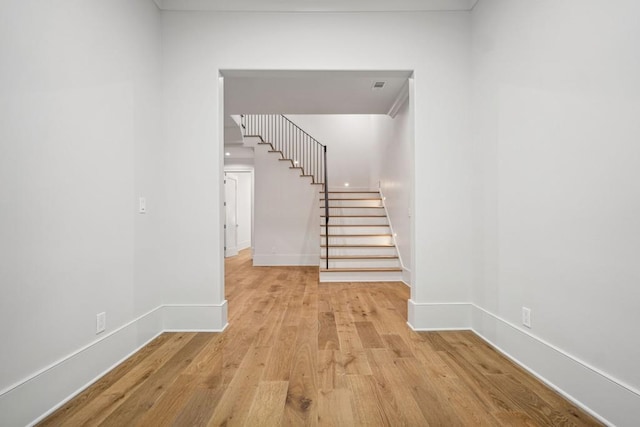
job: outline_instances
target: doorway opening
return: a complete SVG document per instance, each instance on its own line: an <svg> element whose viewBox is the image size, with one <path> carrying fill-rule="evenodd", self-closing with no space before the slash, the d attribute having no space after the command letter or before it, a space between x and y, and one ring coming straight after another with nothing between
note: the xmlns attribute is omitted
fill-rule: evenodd
<svg viewBox="0 0 640 427"><path fill-rule="evenodd" d="M222 121L225 125L221 141L225 173L228 177L233 166L252 171L255 181L252 196L251 254L254 265L319 265L322 237L309 215L301 220L296 234L283 228L296 226L295 221L282 221L282 217L272 211L276 200L286 200L289 189L277 185L264 189L264 171L259 171L259 162L255 157L255 148L244 144L242 115L282 115L323 143L327 143L329 178L328 189L338 192L348 186L352 190L376 190L381 194L389 218L393 223L389 235L398 248L403 281L410 285L413 245L413 200L414 185L413 162L414 143L413 138L413 71L318 71L220 70L223 98L220 112ZM296 159L281 158L277 160L290 161L290 169L296 169ZM264 197L264 190L273 192L270 197ZM315 242L316 252L312 252L310 242ZM236 245L242 239L236 234ZM308 235L307 240L299 238ZM294 235L298 238L286 239Z"/></svg>
<svg viewBox="0 0 640 427"><path fill-rule="evenodd" d="M242 168L225 166L224 172L225 178L225 200L224 204L225 210L225 258L237 255L239 251L252 248L253 234L253 170L249 168Z"/></svg>

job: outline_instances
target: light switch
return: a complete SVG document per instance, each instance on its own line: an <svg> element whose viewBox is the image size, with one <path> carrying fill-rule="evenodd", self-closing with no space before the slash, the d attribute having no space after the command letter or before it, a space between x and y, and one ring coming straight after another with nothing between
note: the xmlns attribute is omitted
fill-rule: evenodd
<svg viewBox="0 0 640 427"><path fill-rule="evenodd" d="M145 214L146 212L146 200L144 197L140 197L139 200L139 213L141 214Z"/></svg>

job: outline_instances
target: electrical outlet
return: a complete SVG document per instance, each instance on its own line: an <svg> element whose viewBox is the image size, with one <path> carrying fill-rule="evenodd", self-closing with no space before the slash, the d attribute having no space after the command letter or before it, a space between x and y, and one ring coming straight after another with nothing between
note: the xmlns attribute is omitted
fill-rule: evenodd
<svg viewBox="0 0 640 427"><path fill-rule="evenodd" d="M526 307L522 307L522 323L525 327L530 328L531 328L531 309Z"/></svg>
<svg viewBox="0 0 640 427"><path fill-rule="evenodd" d="M98 313L96 317L96 334L98 334L104 332L106 328L106 314L107 313L103 312L102 313Z"/></svg>

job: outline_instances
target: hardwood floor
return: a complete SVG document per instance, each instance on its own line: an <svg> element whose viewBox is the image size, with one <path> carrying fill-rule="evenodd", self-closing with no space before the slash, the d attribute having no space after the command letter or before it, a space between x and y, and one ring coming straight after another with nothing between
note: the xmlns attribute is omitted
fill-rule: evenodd
<svg viewBox="0 0 640 427"><path fill-rule="evenodd" d="M600 425L599 423L500 355L472 332L415 333L406 326L406 308L410 290L402 283L317 283L318 267L252 267L248 252L244 251L238 256L227 260L226 286L230 325L224 333L167 333L162 335L45 420L39 425L165 426L243 425L252 426L304 425L474 426L481 425L530 426L565 425Z"/></svg>

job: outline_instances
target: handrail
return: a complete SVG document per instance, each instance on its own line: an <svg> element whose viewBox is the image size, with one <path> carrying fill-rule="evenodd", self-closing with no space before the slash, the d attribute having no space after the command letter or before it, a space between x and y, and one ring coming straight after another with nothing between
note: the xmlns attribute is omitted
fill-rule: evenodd
<svg viewBox="0 0 640 427"><path fill-rule="evenodd" d="M325 220L325 234L326 252L325 256L326 260L326 269L329 270L329 231L328 227L329 221L329 200L328 195L327 162L327 147L323 145L324 149L324 175L325 181L324 188Z"/></svg>
<svg viewBox="0 0 640 427"><path fill-rule="evenodd" d="M281 115L284 119L296 128L301 131L310 136L307 132L302 129L288 118L284 115ZM319 143L315 138L311 137L313 140Z"/></svg>
<svg viewBox="0 0 640 427"><path fill-rule="evenodd" d="M320 184L324 186L326 252L326 268L329 269L329 231L328 227L329 219L328 181L327 176L327 147L314 138L284 115L257 114L259 115L241 115L241 127L244 136L259 136L262 141L271 145L273 151L280 152L283 159L291 161L292 167L301 169L302 175L311 177L313 183Z"/></svg>

